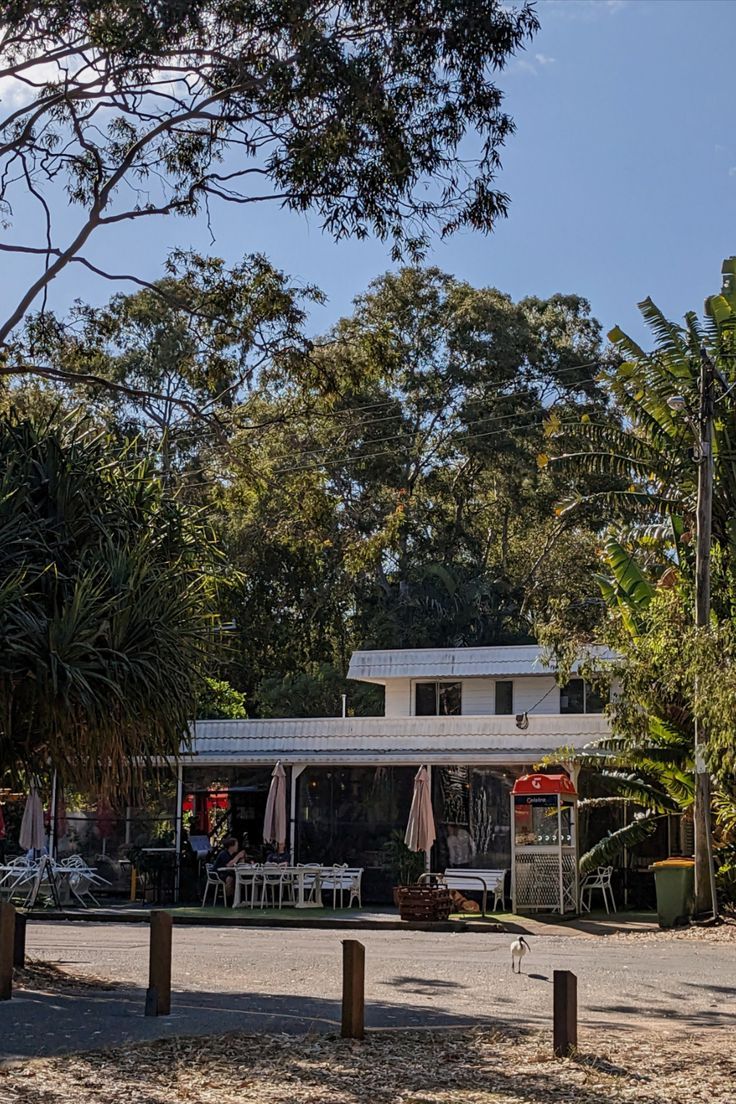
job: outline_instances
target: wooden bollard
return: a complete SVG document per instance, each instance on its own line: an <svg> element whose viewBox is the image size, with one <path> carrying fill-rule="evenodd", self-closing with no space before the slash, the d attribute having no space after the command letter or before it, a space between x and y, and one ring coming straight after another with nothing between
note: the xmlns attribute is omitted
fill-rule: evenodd
<svg viewBox="0 0 736 1104"><path fill-rule="evenodd" d="M15 969L24 969L25 965L26 951L26 941L27 919L25 914L16 912L15 919L14 946L13 962Z"/></svg>
<svg viewBox="0 0 736 1104"><path fill-rule="evenodd" d="M0 906L0 1000L10 1000L12 996L13 968L16 914L15 908L11 904L3 902Z"/></svg>
<svg viewBox="0 0 736 1104"><path fill-rule="evenodd" d="M571 972L566 970L555 970L553 974L553 1047L555 1057L567 1057L577 1049L577 976Z"/></svg>
<svg viewBox="0 0 736 1104"><path fill-rule="evenodd" d="M365 946L357 940L343 940L343 975L342 1020L341 1034L343 1038L364 1039L364 1000L365 978Z"/></svg>
<svg viewBox="0 0 736 1104"><path fill-rule="evenodd" d="M157 910L150 913L149 980L149 990L155 990L156 1015L169 1015L171 1008L171 972L172 950L172 918L169 913ZM147 1003L147 1015L154 1014Z"/></svg>

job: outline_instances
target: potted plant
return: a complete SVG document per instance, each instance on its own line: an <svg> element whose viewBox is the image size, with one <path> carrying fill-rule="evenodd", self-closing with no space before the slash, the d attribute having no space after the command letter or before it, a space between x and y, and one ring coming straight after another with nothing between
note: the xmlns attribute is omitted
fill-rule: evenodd
<svg viewBox="0 0 736 1104"><path fill-rule="evenodd" d="M390 875L394 884L393 893L394 903L398 906L398 888L415 883L424 871L425 865L425 853L412 851L405 845L403 833L399 830L395 830L391 835L384 850L385 860L385 868Z"/></svg>

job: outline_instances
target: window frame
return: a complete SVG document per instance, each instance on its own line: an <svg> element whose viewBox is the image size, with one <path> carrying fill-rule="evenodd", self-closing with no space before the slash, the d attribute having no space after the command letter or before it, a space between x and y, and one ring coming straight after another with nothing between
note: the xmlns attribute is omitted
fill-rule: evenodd
<svg viewBox="0 0 736 1104"><path fill-rule="evenodd" d="M421 678L412 680L411 704L412 716L427 717L434 716L438 717L445 716L463 716L463 679L425 679ZM459 713L443 713L439 712L440 696L440 686L459 686ZM421 685L433 685L435 689L435 712L431 714L423 713L417 713L417 687Z"/></svg>
<svg viewBox="0 0 736 1104"><path fill-rule="evenodd" d="M568 682L559 688L560 695L559 709L560 715L569 716L580 716L584 715L599 716L605 713L606 702L589 684L587 680L578 675L568 679ZM581 682L583 687L582 699L583 707L581 711L574 711L567 709L563 710L562 703L562 697L566 687L574 682ZM601 708L594 711L589 711L588 706L588 695L589 689L601 702Z"/></svg>
<svg viewBox="0 0 736 1104"><path fill-rule="evenodd" d="M513 679L494 679L494 716L513 716L515 704L515 688ZM498 687L501 685L509 685L511 688L511 696L510 707L507 711L499 712L498 705Z"/></svg>

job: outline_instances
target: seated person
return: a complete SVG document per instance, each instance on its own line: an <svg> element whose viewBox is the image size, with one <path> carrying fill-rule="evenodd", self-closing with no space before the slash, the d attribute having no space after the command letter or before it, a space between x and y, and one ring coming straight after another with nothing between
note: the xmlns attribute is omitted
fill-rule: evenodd
<svg viewBox="0 0 736 1104"><path fill-rule="evenodd" d="M289 850L279 851L274 847L266 853L266 862L282 865L289 865L290 861L290 855Z"/></svg>
<svg viewBox="0 0 736 1104"><path fill-rule="evenodd" d="M233 867L242 862L246 862L246 855L244 850L238 848L238 840L234 837L228 837L223 842L222 847L212 862L212 869L225 883L225 891L228 896L233 892L235 877Z"/></svg>

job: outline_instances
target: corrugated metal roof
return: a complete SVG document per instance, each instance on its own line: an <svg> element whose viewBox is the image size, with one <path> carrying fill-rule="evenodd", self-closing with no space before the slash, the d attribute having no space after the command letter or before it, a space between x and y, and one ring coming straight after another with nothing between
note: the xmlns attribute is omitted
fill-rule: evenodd
<svg viewBox="0 0 736 1104"><path fill-rule="evenodd" d="M549 674L555 667L543 664L541 647L536 644L511 646L437 649L377 650L355 651L349 665L348 677L358 680L379 682L394 678L442 678L505 677ZM601 659L612 659L614 654L605 648L597 646L589 648L589 654Z"/></svg>
<svg viewBox="0 0 736 1104"><path fill-rule="evenodd" d="M200 721L193 725L193 736L189 751L199 761L226 763L271 763L277 759L296 763L405 762L531 762L561 746L581 747L608 734L609 728L604 715L530 715L527 730L517 729L514 716L464 717L285 719L263 720Z"/></svg>

